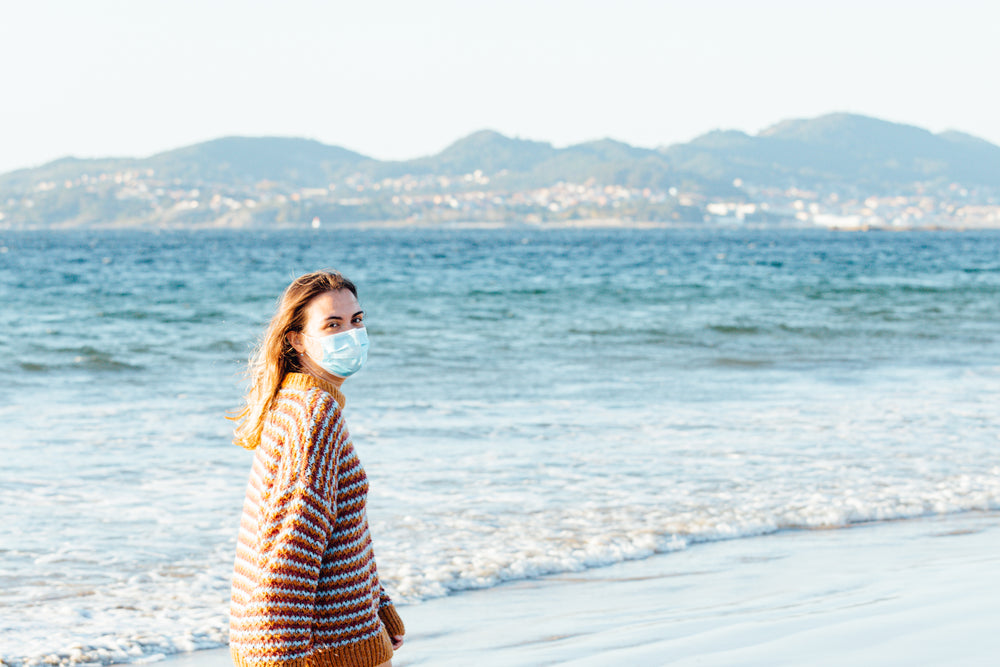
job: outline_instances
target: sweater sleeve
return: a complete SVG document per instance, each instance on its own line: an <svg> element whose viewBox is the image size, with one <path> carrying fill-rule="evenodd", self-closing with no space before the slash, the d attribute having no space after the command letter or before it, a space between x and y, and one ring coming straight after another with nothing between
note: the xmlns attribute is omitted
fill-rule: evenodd
<svg viewBox="0 0 1000 667"><path fill-rule="evenodd" d="M397 613L391 600L381 583L379 585L380 597L378 615L390 636L405 635L405 628L402 620Z"/></svg>
<svg viewBox="0 0 1000 667"><path fill-rule="evenodd" d="M259 586L254 597L259 614L258 621L260 657L272 664L297 664L310 651L316 590L324 551L336 517L336 473L340 434L343 430L339 407L326 392L310 391L304 411L296 416L294 433L290 433L283 447L277 473L263 512L259 546Z"/></svg>

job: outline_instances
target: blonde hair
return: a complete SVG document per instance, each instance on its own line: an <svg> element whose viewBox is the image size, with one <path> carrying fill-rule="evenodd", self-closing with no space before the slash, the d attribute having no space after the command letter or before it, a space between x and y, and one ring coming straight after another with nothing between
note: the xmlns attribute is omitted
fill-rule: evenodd
<svg viewBox="0 0 1000 667"><path fill-rule="evenodd" d="M286 374L300 371L299 355L288 340L288 333L302 330L306 319L305 310L313 298L326 292L347 289L357 298L357 290L354 284L338 272L330 270L320 270L299 277L286 288L278 303L276 311L258 344L250 356L247 371L251 384L245 399L245 404L233 420L238 422L234 431L234 444L252 450L259 445L266 416Z"/></svg>

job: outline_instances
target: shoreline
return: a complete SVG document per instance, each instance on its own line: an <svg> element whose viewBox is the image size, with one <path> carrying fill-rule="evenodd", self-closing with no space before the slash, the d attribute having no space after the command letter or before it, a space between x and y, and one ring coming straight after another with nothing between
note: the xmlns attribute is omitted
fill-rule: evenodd
<svg viewBox="0 0 1000 667"><path fill-rule="evenodd" d="M783 224L706 222L700 221L661 221L627 220L615 218L587 218L589 219L543 221L539 222L482 220L424 222L404 220L379 220L331 223L315 228L305 221L270 225L248 225L204 223L185 225L163 224L138 224L127 222L104 224L57 224L7 227L0 224L0 233L43 232L93 232L126 231L155 233L185 231L195 232L230 231L260 232L265 231L300 231L320 234L331 231L348 230L356 231L375 230L523 230L682 230L799 232L810 231L847 233L968 233L1000 231L1000 225L951 226L940 224L904 227L868 225L854 226L831 226L819 224Z"/></svg>
<svg viewBox="0 0 1000 667"><path fill-rule="evenodd" d="M1000 647L1000 638L993 632L1000 608L1000 511L861 524L838 530L784 531L770 535L694 545L685 550L590 570L504 584L493 588L467 592L398 608L407 625L407 642L392 661L395 667L443 665L601 665L646 664L696 665L988 664ZM228 647L167 657L174 667L219 667L230 664Z"/></svg>
<svg viewBox="0 0 1000 667"><path fill-rule="evenodd" d="M28 232L51 231L57 232L104 231L170 232L183 231L199 232L206 231L241 231L250 232L273 231L299 231L317 234L341 230L363 231L368 230L507 230L647 230L651 229L694 230L704 229L721 230L745 229L750 230L781 230L798 231L814 229L822 231L839 231L831 228L816 226L783 226L714 224L694 221L674 222L626 220L608 218L569 221L550 221L542 222L475 220L463 221L438 221L434 222L399 220L381 220L328 223L318 227L311 227L307 221L269 225L219 225L210 223L185 225L123 223L119 224L41 225L14 227L0 227L0 232ZM934 228L934 231L948 231L944 228ZM903 231L922 231L915 229Z"/></svg>

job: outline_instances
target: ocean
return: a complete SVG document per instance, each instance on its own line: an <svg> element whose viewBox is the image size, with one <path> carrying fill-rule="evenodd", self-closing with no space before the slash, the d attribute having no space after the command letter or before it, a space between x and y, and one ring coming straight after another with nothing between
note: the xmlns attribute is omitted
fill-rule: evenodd
<svg viewBox="0 0 1000 667"><path fill-rule="evenodd" d="M345 384L347 422L371 482L369 514L382 581L400 606L546 574L576 571L751 536L1000 508L1000 232L843 234L808 230L551 229L367 229L280 231L114 231L0 232L0 511L0 662L6 665L150 662L172 653L224 645L235 538L252 454L231 444L227 413L240 406L245 360L289 280L317 268L338 268L358 284L371 340L369 364Z"/></svg>

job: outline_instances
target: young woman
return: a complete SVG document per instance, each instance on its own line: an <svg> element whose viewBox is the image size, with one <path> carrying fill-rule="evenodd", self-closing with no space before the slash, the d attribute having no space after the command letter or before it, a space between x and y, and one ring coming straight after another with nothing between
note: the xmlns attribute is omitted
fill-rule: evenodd
<svg viewBox="0 0 1000 667"><path fill-rule="evenodd" d="M367 359L368 340L355 286L338 272L320 271L299 277L287 288L250 364L251 386L235 432L234 442L255 452L241 520L232 587L230 641L233 662L240 667L371 667L391 665L392 652L403 644L404 627L378 577L365 510L368 483L341 414L346 400L340 390L345 378L359 370Z"/></svg>

